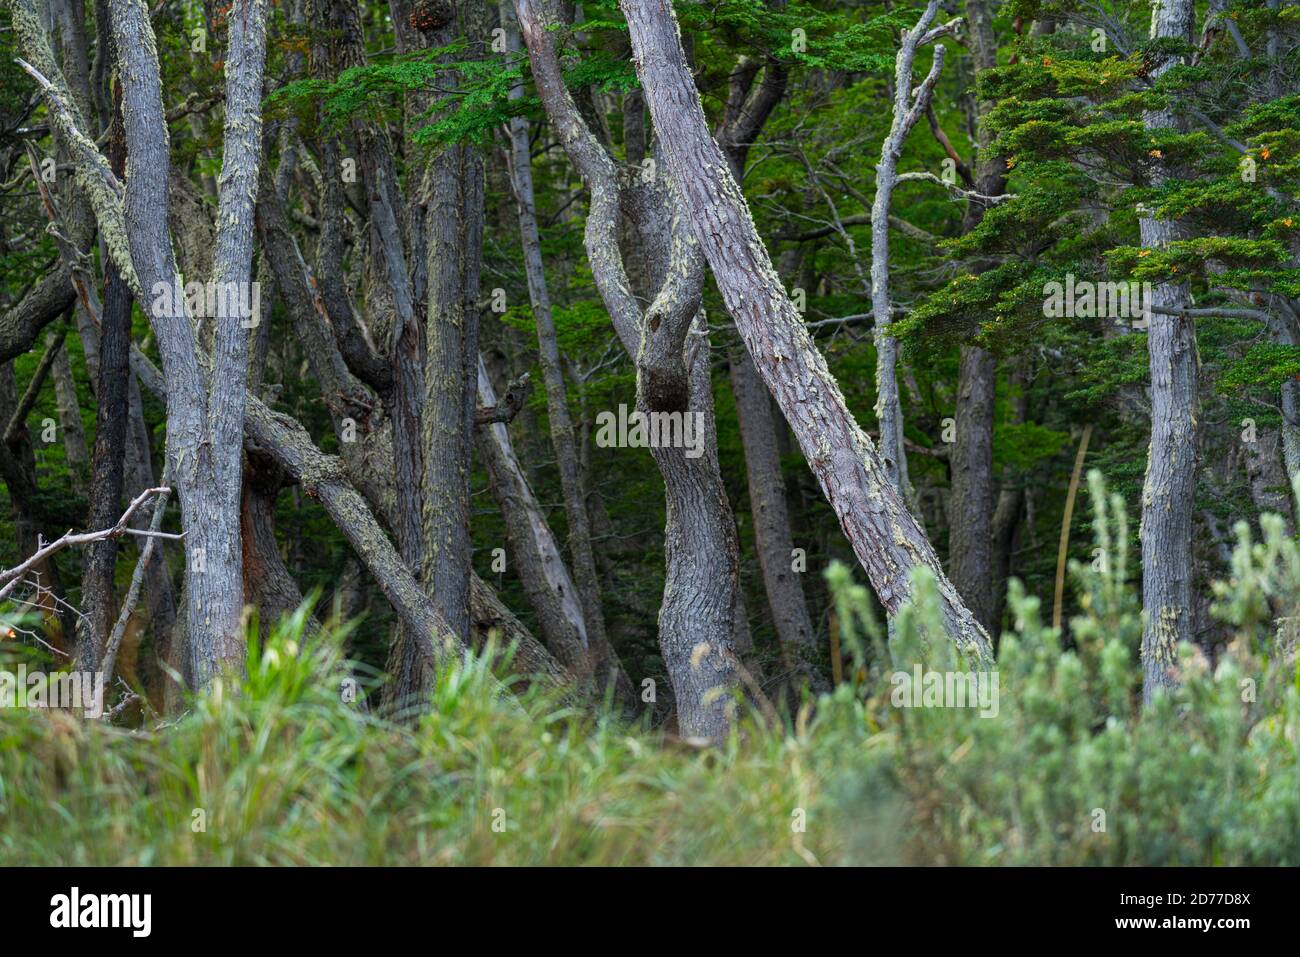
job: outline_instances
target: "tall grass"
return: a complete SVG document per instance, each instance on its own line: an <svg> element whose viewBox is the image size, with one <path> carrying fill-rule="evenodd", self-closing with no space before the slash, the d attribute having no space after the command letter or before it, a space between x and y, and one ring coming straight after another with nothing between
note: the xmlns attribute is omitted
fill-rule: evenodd
<svg viewBox="0 0 1300 957"><path fill-rule="evenodd" d="M491 651L465 657L440 675L427 712L413 725L395 725L364 713L339 693L350 671L338 632L303 645L303 612L282 622L250 650L247 679L194 698L166 727L132 730L47 711L0 709L0 864L489 864L1300 863L1300 678L1284 644L1300 580L1300 557L1279 522L1268 522L1262 544L1241 529L1231 580L1220 585L1221 613L1236 637L1213 668L1184 648L1182 688L1145 711L1138 704L1140 608L1126 577L1124 511L1092 478L1100 561L1074 569L1083 611L1064 636L1042 625L1038 600L1013 586L1010 602L1016 625L999 643L1000 710L981 719L975 710L892 707L890 675L919 661L939 671L964 668L941 639L932 582L917 580L917 598L887 641L872 615L869 597L842 566L829 572L846 643L858 660L857 678L773 727L749 709L723 747L701 750L604 712L579 709L543 689L503 695Z"/></svg>

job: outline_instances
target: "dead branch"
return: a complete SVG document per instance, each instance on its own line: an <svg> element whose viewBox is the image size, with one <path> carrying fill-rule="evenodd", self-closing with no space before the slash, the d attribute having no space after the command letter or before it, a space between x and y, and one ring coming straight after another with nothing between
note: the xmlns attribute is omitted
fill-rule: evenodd
<svg viewBox="0 0 1300 957"><path fill-rule="evenodd" d="M28 570L63 549L106 539L116 539L126 532L128 523L137 509L152 495L170 493L170 488L164 486L144 490L132 501L116 524L109 528L91 532L77 533L70 531L54 541L41 547L22 563L14 568L0 572L0 600L6 599Z"/></svg>

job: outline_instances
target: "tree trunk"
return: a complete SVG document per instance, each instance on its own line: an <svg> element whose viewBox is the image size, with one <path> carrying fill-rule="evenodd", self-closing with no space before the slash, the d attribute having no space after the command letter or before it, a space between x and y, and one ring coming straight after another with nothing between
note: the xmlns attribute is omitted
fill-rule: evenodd
<svg viewBox="0 0 1300 957"><path fill-rule="evenodd" d="M992 354L977 345L963 345L961 349L955 422L955 441L951 449L951 494L949 551L950 573L954 585L979 622L990 632L994 627L994 599L992 441L996 364Z"/></svg>
<svg viewBox="0 0 1300 957"><path fill-rule="evenodd" d="M1140 529L1143 577L1144 629L1141 655L1144 669L1143 699L1148 704L1160 690L1176 685L1176 646L1193 640L1192 613L1192 512L1196 481L1200 409L1197 391L1199 367L1194 323L1190 317L1153 310L1177 310L1187 306L1188 288L1183 284L1164 283L1154 287L1148 337L1151 384L1151 432ZM1177 38L1190 42L1194 10L1190 0L1161 0L1152 15L1151 38ZM1160 249L1178 236L1173 221L1141 216L1139 224L1143 247ZM1169 109L1144 115L1144 123L1149 130L1174 128L1178 120ZM1168 176L1161 160L1154 160L1153 186ZM1154 80L1174 65L1175 60L1167 58L1151 71Z"/></svg>
<svg viewBox="0 0 1300 957"><path fill-rule="evenodd" d="M738 559L733 516L718 472L706 330L694 329L704 280L697 247L683 226L662 176L621 183L613 160L588 127L566 87L549 29L549 18L538 0L518 0L516 7L540 96L557 135L591 193L584 242L595 280L619 338L637 365L637 412L678 415L697 426L696 449L660 446L651 450L665 482L667 505L665 537L666 583L659 617L661 650L676 697L679 725L684 735L719 740L729 731L734 703L734 618L738 592ZM643 312L637 295L654 300Z"/></svg>
<svg viewBox="0 0 1300 957"><path fill-rule="evenodd" d="M187 563L187 634L194 681L201 688L222 670L243 667L244 643L241 628L243 597L239 521L248 337L236 304L243 296L219 296L211 357L203 354L184 302L159 294L177 284L177 270L168 227L169 158L156 43L143 0L121 0L112 4L114 33L123 75L123 116L129 163L124 199L125 236L111 234L115 227L100 217L110 249L128 245L139 296L146 289L153 300L149 311L166 374L168 448L181 504ZM267 6L260 0L237 0L228 17L228 49L225 64L225 137L213 279L222 288L246 291L250 283L253 215L260 155L261 102Z"/></svg>
<svg viewBox="0 0 1300 957"><path fill-rule="evenodd" d="M897 166L908 134L927 108L944 59L942 45L936 48L931 71L917 89L913 90L914 62L920 45L937 12L937 0L932 0L915 26L905 33L895 60L894 99L890 131L883 142L876 170L876 189L871 211L872 245L871 294L877 362L876 378L877 400L875 409L880 429L880 459L886 474L905 502L912 498L904 441L904 430L897 374L898 342L890 333L892 306L890 285L889 220L893 193L898 181Z"/></svg>
<svg viewBox="0 0 1300 957"><path fill-rule="evenodd" d="M589 639L577 593L546 520L515 454L506 425L499 422L482 425L479 430L480 447L506 527L507 541L521 581L538 620L547 646L574 676L585 682L590 678ZM496 394L480 358L477 372L479 404L487 407L496 406Z"/></svg>
<svg viewBox="0 0 1300 957"><path fill-rule="evenodd" d="M576 443L543 263L535 206L528 119L519 115L510 119L510 176L517 204L521 239L529 294L537 329L539 351L552 442L559 471L569 534L569 549L586 626L593 674L630 690L630 684L608 639L592 545L591 525L582 492ZM512 55L521 52L521 40L510 15L509 4L503 0L501 7L501 23L506 32L508 50ZM523 97L522 87L516 86L509 91L511 100Z"/></svg>
<svg viewBox="0 0 1300 957"><path fill-rule="evenodd" d="M961 346L955 420L956 435L951 451L952 498L949 555L951 581L986 630L996 627L997 604L994 597L994 503L992 459L996 362L992 354L975 342ZM985 197L1002 193L1006 183L1002 158L992 153L992 136L984 120L991 103L974 103L976 139L974 190ZM976 74L997 66L997 49L989 0L966 0L965 6ZM987 207L982 200L970 198L963 220L963 233L968 233L981 223ZM980 260L971 266L976 275L996 264Z"/></svg>
<svg viewBox="0 0 1300 957"><path fill-rule="evenodd" d="M96 429L87 528L110 528L121 514L129 404L129 376L130 330L132 301L129 289L110 260L106 265L105 293L99 350ZM112 538L88 544L83 553L82 600L83 617L78 623L77 658L80 669L92 671L99 669L116 616L115 579L118 542Z"/></svg>
<svg viewBox="0 0 1300 957"><path fill-rule="evenodd" d="M925 565L936 578L949 637L960 647L988 656L988 637L945 576L925 534L909 511L867 436L851 417L838 387L781 285L739 190L716 143L709 136L700 101L684 59L672 9L666 0L621 3L630 27L637 68L671 172L684 195L685 209L729 310L765 383L776 398L883 605L892 614L911 597L911 570Z"/></svg>
<svg viewBox="0 0 1300 957"><path fill-rule="evenodd" d="M783 478L770 397L748 353L741 346L731 357L731 378L744 450L751 510L754 524L755 546L769 606L786 668L811 681L815 691L827 690L828 686L816 663L816 633L807 609L800 573L794 570L794 549Z"/></svg>
<svg viewBox="0 0 1300 957"><path fill-rule="evenodd" d="M76 384L65 344L55 357L51 375L55 386L59 424L73 489L79 496L87 496L89 491L86 482L90 461Z"/></svg>

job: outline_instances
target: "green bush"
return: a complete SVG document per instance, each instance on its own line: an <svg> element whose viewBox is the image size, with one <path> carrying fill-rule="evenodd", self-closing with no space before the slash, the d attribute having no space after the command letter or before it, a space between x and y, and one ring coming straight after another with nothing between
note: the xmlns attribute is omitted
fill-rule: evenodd
<svg viewBox="0 0 1300 957"><path fill-rule="evenodd" d="M1128 528L1121 498L1108 501L1096 472L1090 476L1097 544L1093 563L1072 566L1083 613L1071 622L1068 637L1042 624L1039 602L1013 582L1009 597L1015 628L1000 641L997 660L999 707L996 717L980 717L975 709L874 708L893 743L896 777L911 809L912 852L925 861L956 864L1300 864L1300 768L1297 733L1300 728L1300 685L1289 624L1300 589L1300 556L1277 516L1266 517L1264 543L1251 543L1247 524L1240 523L1231 581L1216 585L1218 615L1232 626L1234 637L1212 669L1199 651L1185 646L1180 652L1180 688L1142 709L1137 659L1142 629L1140 602L1126 580ZM907 670L916 660L935 670L965 669L944 641L925 640L941 627L934 587L921 581L915 606L899 617L889 649L891 667ZM869 635L878 636L862 589L840 586L841 617L855 619Z"/></svg>

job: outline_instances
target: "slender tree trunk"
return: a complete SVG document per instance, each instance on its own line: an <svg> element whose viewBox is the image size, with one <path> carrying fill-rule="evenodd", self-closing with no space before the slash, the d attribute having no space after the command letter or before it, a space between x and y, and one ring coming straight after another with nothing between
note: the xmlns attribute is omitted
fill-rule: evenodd
<svg viewBox="0 0 1300 957"><path fill-rule="evenodd" d="M911 492L904 441L904 430L897 374L899 343L890 333L892 306L890 287L889 219L893 193L898 181L897 167L907 136L927 107L943 63L943 47L937 47L930 73L913 94L914 65L919 46L937 11L937 2L932 2L913 29L905 33L895 61L894 98L891 128L882 145L880 158L876 168L876 189L871 212L872 242L871 293L877 361L876 382L877 394L876 411L880 432L879 454L885 472L904 500L911 500Z"/></svg>
<svg viewBox="0 0 1300 957"><path fill-rule="evenodd" d="M1144 628L1142 654L1144 673L1143 698L1148 704L1160 690L1175 685L1176 649L1179 643L1193 641L1192 604L1192 513L1197 472L1199 405L1197 390L1199 367L1194 323L1190 317L1153 311L1149 320L1148 343L1151 383L1151 433L1140 529L1143 573ZM1191 0L1159 0L1152 13L1151 37L1190 40L1194 15ZM1139 219L1142 244L1148 248L1161 248L1177 237L1176 225L1171 221L1145 216ZM1187 305L1188 290L1184 284L1163 283L1153 288L1153 308L1176 311ZM1178 124L1172 109L1146 114L1143 121L1149 130L1172 129ZM1175 64L1168 57L1151 72L1155 79ZM1168 175L1156 159L1153 179L1157 184Z"/></svg>
<svg viewBox="0 0 1300 957"><path fill-rule="evenodd" d="M425 586L462 642L468 640L472 546L469 529L470 473L477 388L479 267L484 214L484 177L482 156L471 146L447 148L433 163L427 263L429 290L426 326L425 398L423 414L424 496L423 530L426 567ZM476 11L469 3L463 7L465 28L477 46L482 47Z"/></svg>
<svg viewBox="0 0 1300 957"><path fill-rule="evenodd" d="M770 397L748 353L741 346L731 357L731 378L744 450L757 556L770 609L786 667L811 680L816 690L827 690L826 682L816 664L816 633L808 612L799 572L795 570L794 549Z"/></svg>
<svg viewBox="0 0 1300 957"><path fill-rule="evenodd" d="M992 450L996 365L993 355L977 345L963 345L961 349L955 422L956 433L950 459L952 492L950 510L950 573L953 583L977 619L988 631L994 627L994 566Z"/></svg>
<svg viewBox="0 0 1300 957"><path fill-rule="evenodd" d="M65 344L55 357L51 375L55 386L59 424L73 489L78 495L87 496L88 490L86 482L90 461L75 380Z"/></svg>
<svg viewBox="0 0 1300 957"><path fill-rule="evenodd" d="M536 213L529 139L529 122L525 116L513 117L509 123L511 180L517 204L521 239L530 300L537 327L538 344L553 448L556 456L569 531L569 549L586 624L593 674L631 689L616 654L608 640L593 549L590 522L582 491L574 432L543 263ZM501 23L506 32L508 52L518 55L522 46L509 3L502 0ZM523 97L522 87L516 86L509 93L511 100Z"/></svg>
<svg viewBox="0 0 1300 957"><path fill-rule="evenodd" d="M991 623L986 627L996 639L996 630L1000 628L1006 604L1007 584L1013 570L1013 555L1019 535L1025 500L1024 486L1013 473L1012 468L1007 468L1003 476L992 523L993 555L994 608ZM1012 393L1010 423L1018 425L1025 422L1028 408L1027 382L1022 363L1012 363L1009 377Z"/></svg>
<svg viewBox="0 0 1300 957"><path fill-rule="evenodd" d="M129 405L131 294L112 262L106 264L106 279L99 354L96 429L87 528L106 528L115 523L121 513ZM83 617L78 624L77 649L78 666L85 670L96 671L107 647L109 635L116 618L115 577L118 543L114 538L88 544L83 554L82 602Z"/></svg>
<svg viewBox="0 0 1300 957"><path fill-rule="evenodd" d="M589 637L577 592L554 538L517 458L506 425L499 422L482 425L479 430L480 447L506 527L507 541L521 581L539 622L547 646L574 676L584 681L590 679ZM495 406L498 398L480 358L477 370L479 404L485 407Z"/></svg>
<svg viewBox="0 0 1300 957"><path fill-rule="evenodd" d="M994 501L992 460L996 358L976 342L961 346L955 420L956 434L951 451L952 499L949 549L951 581L983 626L990 630L994 628L997 603L994 598ZM976 150L974 186L977 193L987 197L1002 193L1006 183L1002 158L992 153L992 135L984 121L991 103L975 103ZM966 0L965 7L976 74L997 66L997 49L989 0ZM987 207L983 201L971 197L962 222L963 233L968 233L981 223ZM981 272L995 265L986 261L972 264L972 272Z"/></svg>

